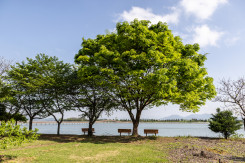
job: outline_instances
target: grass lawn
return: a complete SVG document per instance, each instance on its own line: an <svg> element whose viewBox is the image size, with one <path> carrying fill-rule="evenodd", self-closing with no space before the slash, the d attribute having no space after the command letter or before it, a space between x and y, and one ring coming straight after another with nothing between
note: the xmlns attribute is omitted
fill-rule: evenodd
<svg viewBox="0 0 245 163"><path fill-rule="evenodd" d="M118 137L120 136L97 136L90 138L85 136L73 135L63 135L59 136L53 135L42 135L38 140L31 143L27 143L17 147L10 147L5 150L0 150L0 157L1 161L6 162L56 162L60 163L65 162L181 162L216 162L219 160L226 162L241 162L245 161L245 139L226 140L222 139L178 137L174 138L160 137L142 137L134 138L126 136Z"/></svg>
<svg viewBox="0 0 245 163"><path fill-rule="evenodd" d="M57 137L53 135L44 135L37 141L30 143L24 144L19 147L11 147L6 150L1 150L1 155L5 155L2 159L7 162L69 162L166 162L165 154L155 148L155 142L152 140L142 138L118 137L99 137L89 138L82 136L61 136Z"/></svg>

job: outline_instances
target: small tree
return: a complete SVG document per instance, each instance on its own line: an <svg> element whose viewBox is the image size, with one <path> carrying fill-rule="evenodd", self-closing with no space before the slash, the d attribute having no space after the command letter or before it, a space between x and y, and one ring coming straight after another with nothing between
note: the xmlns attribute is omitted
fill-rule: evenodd
<svg viewBox="0 0 245 163"><path fill-rule="evenodd" d="M231 111L227 110L223 111L220 111L220 108L217 108L217 113L212 115L213 116L210 121L209 124L209 129L217 133L221 133L225 138L226 139L230 137L231 135L235 133L235 131L240 129L242 125L237 119L237 118L233 116Z"/></svg>
<svg viewBox="0 0 245 163"><path fill-rule="evenodd" d="M6 81L11 87L13 94L15 102L11 104L22 110L27 117L28 115L29 121L29 130L32 130L32 124L34 119L41 119L46 117L50 115L45 111L44 107L43 109L43 104L46 100L46 98L43 94L43 85L47 84L47 82L42 80L41 75L38 70L38 60L36 59L27 58L27 62L16 63L16 65L15 66L11 66L11 68L7 73L6 77Z"/></svg>
<svg viewBox="0 0 245 163"><path fill-rule="evenodd" d="M72 82L71 77L73 73L72 65L69 64L59 60L58 58L54 56L50 56L43 54L37 54L34 61L32 64L34 72L36 72L34 77L32 74L32 78L41 82L35 84L35 86L39 88L41 91L42 98L45 99L41 101L42 106L46 112L54 118L58 125L57 130L57 135L61 134L60 133L60 128L62 121L63 123L64 115L65 111L68 111L72 109L71 105L71 101L68 95L71 90L72 85L71 80ZM57 117L60 116L60 118Z"/></svg>
<svg viewBox="0 0 245 163"><path fill-rule="evenodd" d="M103 111L105 111L109 112L111 109L116 107L116 105L112 98L107 94L107 87L103 85L104 83L100 74L96 73L99 71L92 70L85 66L83 67L81 66L79 70L75 75L74 73L73 82L74 86L76 86L76 90L73 95L72 98L74 102L74 106L82 113L82 116L88 118L89 121L88 136L92 136L93 134L92 130L93 126L93 125L101 115Z"/></svg>

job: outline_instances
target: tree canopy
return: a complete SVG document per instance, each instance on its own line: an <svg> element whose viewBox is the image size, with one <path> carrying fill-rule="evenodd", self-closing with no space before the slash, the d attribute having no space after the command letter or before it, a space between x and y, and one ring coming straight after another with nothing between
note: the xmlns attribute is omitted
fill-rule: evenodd
<svg viewBox="0 0 245 163"><path fill-rule="evenodd" d="M33 119L39 119L47 117L49 115L43 108L43 103L47 100L46 97L43 92L43 86L47 84L48 84L48 80L43 80L42 74L38 71L40 70L39 63L39 56L36 56L36 59L27 58L27 62L16 63L16 65L11 67L11 69L7 72L7 76L8 86L9 84L13 93L13 96L16 101L12 104L24 111L25 115L29 116L29 130L33 129L32 128L32 125Z"/></svg>
<svg viewBox="0 0 245 163"><path fill-rule="evenodd" d="M58 124L57 132L58 136L60 133L60 126L63 121L65 111L66 111L72 110L72 102L69 97L72 86L72 79L73 71L72 65L59 60L58 58L54 56L50 56L43 54L38 54L36 57L36 62L39 64L35 67L36 71L36 74L35 79L37 79L42 82L37 85L36 86L43 91L41 91L44 100L42 102L43 110L53 117Z"/></svg>
<svg viewBox="0 0 245 163"><path fill-rule="evenodd" d="M61 133L60 132L60 124L62 123L65 111L72 109L71 102L69 97L69 93L71 86L70 78L73 74L72 65L59 61L57 57L51 57L44 54L39 54L33 59L27 58L27 63L23 62L19 63L8 72L9 81L17 88L15 93L21 97L17 99L19 104L20 102L22 108L29 117L30 121L29 125L31 130L31 123L34 118L43 118L51 115L55 120L58 124L57 134ZM57 118L57 112L61 117L62 118Z"/></svg>
<svg viewBox="0 0 245 163"><path fill-rule="evenodd" d="M116 107L116 103L114 101L107 93L108 89L107 86L103 80L103 76L97 71L93 69L91 69L85 65L81 65L79 68L78 72L75 72L75 83L73 82L76 88L75 94L72 96L74 101L75 107L83 114L80 116L88 118L89 122L88 136L92 136L93 135L92 128L93 125L101 115L104 110L108 113L114 108Z"/></svg>
<svg viewBox="0 0 245 163"><path fill-rule="evenodd" d="M228 110L222 111L221 112L219 108L217 108L217 113L212 115L213 117L210 119L209 124L209 129L217 133L221 133L226 139L230 137L233 134L235 134L235 131L240 129L242 125L237 119L237 118L233 116L231 111Z"/></svg>
<svg viewBox="0 0 245 163"><path fill-rule="evenodd" d="M168 28L167 24L160 22L157 24L152 24L148 21L143 20L139 21L136 19L130 23L126 22L118 23L116 27L116 32L103 35L99 35L94 39L83 39L82 46L75 58L76 63L79 63L92 77L94 71L103 76L103 81L108 87L108 94L117 102L121 109L127 111L133 123L133 135L139 135L137 130L141 113L144 109L162 105L170 102L174 104L179 104L182 110L188 111L197 112L200 106L205 104L207 99L212 99L216 93L212 78L207 76L207 72L203 62L206 60L206 54L198 54L199 44L189 45L191 44L184 45L181 41L180 37L174 37L172 33ZM136 115L133 114L133 110L136 110Z"/></svg>

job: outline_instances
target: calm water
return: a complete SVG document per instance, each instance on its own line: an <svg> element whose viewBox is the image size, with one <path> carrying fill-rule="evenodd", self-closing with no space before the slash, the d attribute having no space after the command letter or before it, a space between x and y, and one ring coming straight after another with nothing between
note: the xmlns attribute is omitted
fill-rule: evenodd
<svg viewBox="0 0 245 163"><path fill-rule="evenodd" d="M159 131L159 136L165 136L169 137L176 136L192 136L213 137L219 137L220 135L213 132L209 129L208 128L208 123L145 123L141 122L139 126L138 131L140 135L144 135L144 129L158 129ZM118 135L120 134L116 131L119 129L132 129L132 124L130 123L95 123L93 127L95 128L95 135ZM79 135L84 134L81 132L81 128L87 128L89 124L85 123L81 123L77 124L62 124L61 127L61 134L74 134ZM39 129L39 133L52 134L56 134L57 130L57 125L55 124L50 124L46 125L42 124L38 124L34 123L32 128L37 128ZM245 135L245 130L241 129L237 131L238 132L236 133ZM28 127L28 125L21 125L24 127Z"/></svg>

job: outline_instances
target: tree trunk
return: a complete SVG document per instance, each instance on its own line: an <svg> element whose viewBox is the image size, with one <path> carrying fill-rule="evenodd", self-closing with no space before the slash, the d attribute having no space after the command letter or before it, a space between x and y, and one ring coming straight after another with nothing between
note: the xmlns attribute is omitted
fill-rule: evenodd
<svg viewBox="0 0 245 163"><path fill-rule="evenodd" d="M33 119L34 118L30 117L29 124L29 131L33 129L32 128Z"/></svg>
<svg viewBox="0 0 245 163"><path fill-rule="evenodd" d="M224 135L225 139L228 139L228 133L226 132L224 132Z"/></svg>
<svg viewBox="0 0 245 163"><path fill-rule="evenodd" d="M133 121L133 131L132 136L139 136L138 131L138 129L139 121L135 121L137 120Z"/></svg>
<svg viewBox="0 0 245 163"><path fill-rule="evenodd" d="M57 135L60 135L60 128L61 122L57 122L58 126L57 131Z"/></svg>
<svg viewBox="0 0 245 163"><path fill-rule="evenodd" d="M134 137L139 136L138 131L138 127L141 114L142 110L141 108L139 111L138 109L136 113L136 117L133 121L132 119L133 125L133 131L132 136L136 136Z"/></svg>
<svg viewBox="0 0 245 163"><path fill-rule="evenodd" d="M90 137L93 136L93 131L92 130L93 124L92 120L89 120L88 136Z"/></svg>
<svg viewBox="0 0 245 163"><path fill-rule="evenodd" d="M58 125L57 130L57 135L60 135L60 126L63 121L63 120L64 115L62 111L61 114L62 115L60 120L58 120L52 113L52 115L56 121Z"/></svg>
<svg viewBox="0 0 245 163"><path fill-rule="evenodd" d="M244 130L245 132L245 117L243 120Z"/></svg>

